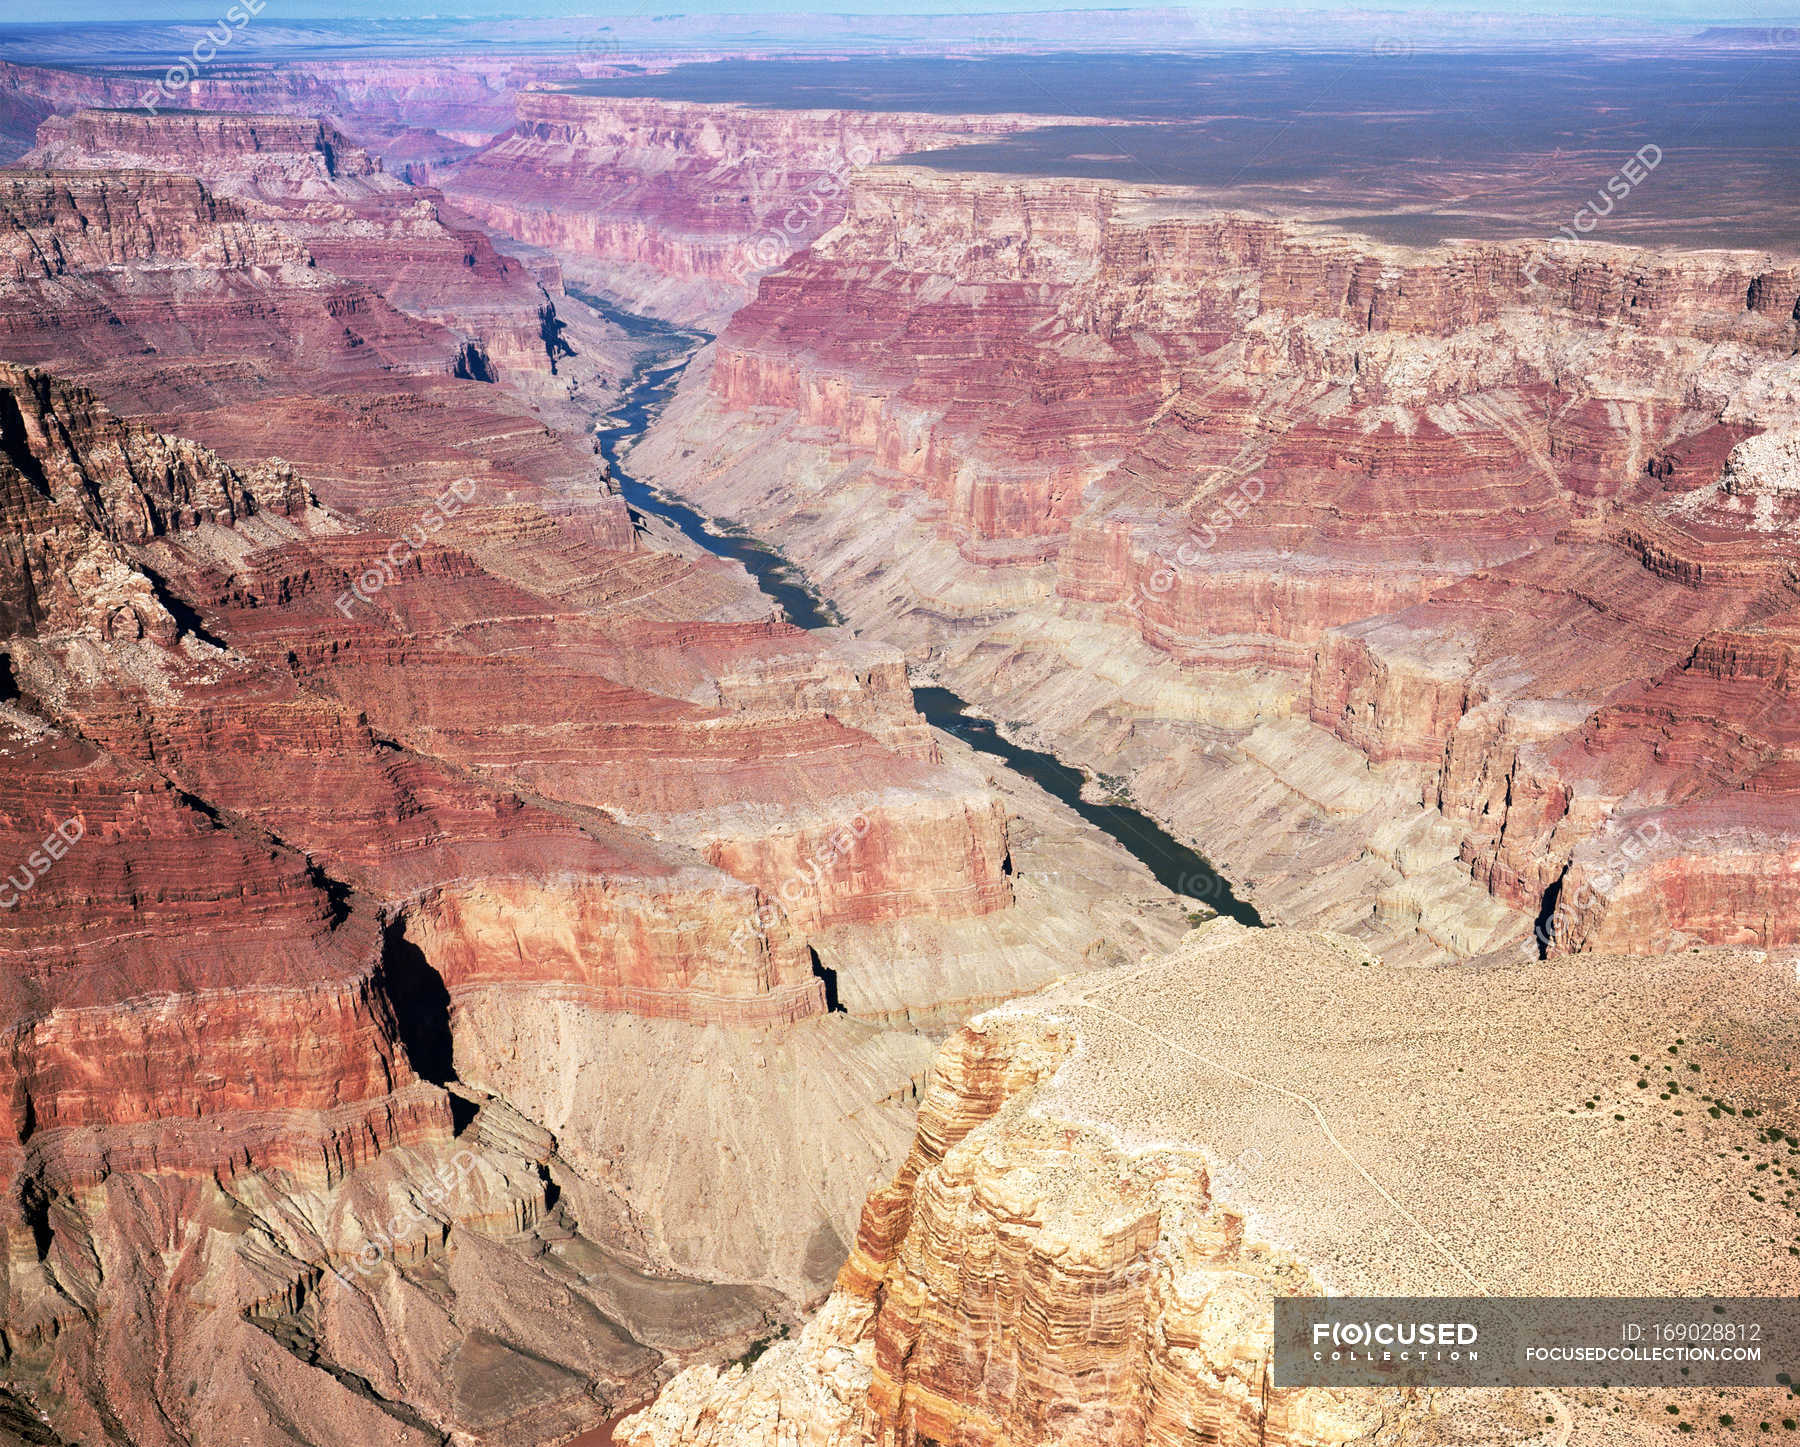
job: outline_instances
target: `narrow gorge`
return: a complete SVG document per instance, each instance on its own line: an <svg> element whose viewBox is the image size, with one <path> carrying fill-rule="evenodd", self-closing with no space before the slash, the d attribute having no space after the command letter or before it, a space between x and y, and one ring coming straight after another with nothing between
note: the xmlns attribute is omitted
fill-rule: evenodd
<svg viewBox="0 0 1800 1447"><path fill-rule="evenodd" d="M1413 252L1249 218L1179 217L1163 197L1128 188L879 168L853 181L847 220L760 284L637 455L644 473L721 516L761 518L865 631L897 644L995 717L1022 719L1072 761L1121 777L1165 824L1180 821L1273 918L1340 928L1409 958L1468 957L1529 945L1540 912L1555 953L1638 940L1793 944L1795 856L1784 825L1795 740L1788 639L1796 600L1786 476L1753 460L1776 453L1795 333L1795 264L1734 252L1670 257L1599 247L1591 260L1501 244ZM1699 741L1738 727L1734 765L1683 772ZM1620 609L1643 628L1626 636L1607 622Z"/></svg>
<svg viewBox="0 0 1800 1447"><path fill-rule="evenodd" d="M636 511L663 519L708 552L742 565L789 622L806 630L836 626L843 620L835 606L778 551L740 531L729 530L684 502L633 477L628 465L631 451L659 420L690 362L712 338L607 308L613 318L626 317L631 335L641 340L657 338L632 374L611 414L596 426L599 446L623 497ZM1020 745L990 721L971 713L968 702L938 683L924 683L912 687L913 706L927 723L1008 766L1021 780L1036 785L1137 858L1164 887L1200 906L1191 917L1220 913L1247 923L1262 923L1255 910L1237 899L1230 886L1199 853L1175 840L1154 820L1112 796L1118 791L1046 753Z"/></svg>

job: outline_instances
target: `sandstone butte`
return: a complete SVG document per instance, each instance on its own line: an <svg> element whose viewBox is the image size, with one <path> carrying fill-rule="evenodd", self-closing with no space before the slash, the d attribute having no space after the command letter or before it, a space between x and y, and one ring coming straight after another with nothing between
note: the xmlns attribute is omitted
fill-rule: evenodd
<svg viewBox="0 0 1800 1447"><path fill-rule="evenodd" d="M71 817L84 828L5 917L14 1081L0 1426L47 1440L549 1442L676 1380L621 1433L631 1443L1171 1441L1631 1440L1668 1427L1648 1398L1352 1399L1269 1390L1265 1320L1272 1292L1467 1286L1292 1110L1216 1071L1442 1096L1444 1126L1324 1100L1374 1174L1422 1192L1420 1219L1486 1289L1672 1289L1791 1290L1790 1226L1714 1163L1753 1147L1751 1127L1638 1097L1629 1055L1694 1040L1711 1094L1791 1121L1792 985L1764 953L1796 932L1794 348L1800 265L1768 256L1489 243L1410 251L1144 187L852 166L855 145L883 158L1026 121L707 108L527 92L567 67L384 62L241 69L151 119L118 79L5 66L0 115L27 163L0 173L0 481L8 510L5 831L21 860ZM781 540L865 630L855 639L775 624L740 574L631 519L584 438L629 365L630 345L562 286L563 271L631 306L725 324L632 468ZM1174 951L1173 902L1145 874L922 728L905 689L908 658L1105 774L1221 862L1273 919L1336 933L1202 931ZM738 949L733 933L853 818L872 825L848 866ZM1646 1180L1721 1228L1700 1248L1627 1208ZM837 1277L829 1304L746 1373L710 1364L792 1320ZM1104 963L957 1033L926 1074L933 1026ZM1476 957L1483 993L1409 963Z"/></svg>
<svg viewBox="0 0 1800 1447"><path fill-rule="evenodd" d="M1181 914L1143 868L1043 799L1013 798L918 720L895 649L780 623L742 573L632 520L586 434L614 397L633 350L614 325L565 294L551 258L511 256L433 190L406 187L331 124L275 114L74 110L45 118L32 154L0 175L0 502L6 510L2 850L14 866L4 929L9 1137L0 1426L38 1440L163 1443L553 1441L633 1402L683 1360L741 1348L822 1294L842 1260L862 1197L901 1157L931 1040L913 1029L1033 987L1070 967L1167 947ZM782 889L808 859L850 837L840 864L797 895ZM1048 885L1056 856L1080 858L1087 880ZM828 970L861 1018L825 1009Z"/></svg>

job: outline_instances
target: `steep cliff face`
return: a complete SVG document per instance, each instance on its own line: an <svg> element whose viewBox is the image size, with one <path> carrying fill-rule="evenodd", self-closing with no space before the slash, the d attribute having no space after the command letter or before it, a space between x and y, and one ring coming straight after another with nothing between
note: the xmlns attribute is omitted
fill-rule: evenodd
<svg viewBox="0 0 1800 1447"><path fill-rule="evenodd" d="M0 145L9 159L30 148L38 127L48 118L93 106L154 116L173 111L281 113L312 121L320 117L358 137L397 174L409 165L428 168L465 156L513 124L515 95L532 84L613 73L605 62L571 55L540 58L381 58L265 63L235 55L230 65L211 66L178 87L168 87L165 72L148 76L93 69L69 70L0 62Z"/></svg>
<svg viewBox="0 0 1800 1447"><path fill-rule="evenodd" d="M776 1347L752 1370L696 1368L673 1381L650 1409L624 1422L615 1435L633 1447L778 1442L797 1431L813 1443L1108 1442L1334 1443L1371 1440L1399 1403L1335 1400L1323 1392L1270 1392L1267 1340L1273 1295L1312 1286L1299 1264L1247 1239L1243 1218L1211 1196L1204 1158L1180 1151L1125 1155L1103 1130L1035 1114L1031 1106L1077 1044L1078 1031L1053 1017L987 1017L954 1035L933 1063L911 1152L894 1183L872 1194L835 1294L794 1345Z"/></svg>
<svg viewBox="0 0 1800 1447"><path fill-rule="evenodd" d="M1731 1116L1676 1115L1680 1085L1652 1100L1633 1086L1656 1041L1679 1039L1717 1098L1784 1118L1795 1102L1781 1067L1797 1021L1786 963L1720 950L1663 961L1593 955L1578 980L1558 960L1493 966L1472 992L1462 972L1394 968L1342 937L1211 923L1163 959L1066 983L975 1018L939 1050L926 1084L911 1152L892 1182L872 1192L833 1297L799 1334L744 1368L692 1367L615 1434L633 1447L806 1443L1251 1443L1661 1442L1671 1433L1662 1395L1563 1391L1337 1393L1280 1387L1271 1373L1273 1299L1285 1295L1628 1291L1629 1282L1759 1283L1793 1278L1792 1256L1762 1228L1778 1212L1745 1191L1760 1130ZM1645 1188L1722 1204L1735 1234L1702 1262L1628 1207ZM1751 1421L1771 1415L1784 1392L1724 1392L1713 1411ZM1592 1252L1593 1230L1614 1222L1607 1253ZM1554 989L1564 1010L1549 1022L1540 1005Z"/></svg>
<svg viewBox="0 0 1800 1447"><path fill-rule="evenodd" d="M176 624L148 577L130 566L124 549L204 522L227 526L263 511L291 517L304 507L304 490L289 469L269 465L242 476L196 445L117 422L86 392L58 386L43 373L0 363L0 515L6 523L5 573L0 582L0 619L10 635L76 629L96 638L176 638Z"/></svg>
<svg viewBox="0 0 1800 1447"><path fill-rule="evenodd" d="M218 196L197 180L172 174L14 171L0 178L6 281L2 331L9 359L99 374L110 365L145 403L157 392L166 404L184 395L193 402L197 377L228 378L250 395L276 393L297 374L341 377L366 365L356 353L375 347L399 370L449 374L459 349L449 333L401 315L371 291L316 270L305 248L268 220L253 219L240 202ZM256 350L269 360L265 377L234 376L230 361ZM159 357L154 368L135 365L147 353ZM201 370L202 350L212 361L210 374Z"/></svg>
<svg viewBox="0 0 1800 1447"><path fill-rule="evenodd" d="M911 915L980 915L1009 906L1004 817L976 781L947 775L932 759L899 757L823 712L795 717L791 693L772 708L709 709L609 683L582 655L594 621L555 613L467 564L448 572L425 566L361 617L342 605L355 581L309 547L321 521L301 506L292 474L274 469L249 481L203 450L116 422L88 396L14 368L6 403L20 451L8 475L24 546L6 596L23 629L11 662L17 685L113 755L156 770L212 806L255 819L323 864L333 878L403 907L410 934L451 988L500 977L585 986L605 1005L707 1019L741 1001L750 1018L788 1018L824 1007L795 928ZM169 529L169 516L191 529L255 520L263 547L253 582L220 567L222 538ZM535 617L536 664L523 666L506 621L494 622L484 652L452 640L499 604ZM566 729L567 770L546 767L542 743L569 711L598 707L607 724ZM573 818L459 775L457 765L578 808ZM201 604L216 634L209 653L185 642L176 616ZM615 818L654 820L663 834L696 846L708 863L616 825ZM687 777L676 795L641 788L647 758ZM180 600L158 590L153 575L211 586ZM843 826L795 832L791 822L815 812ZM286 514L258 502L255 486L267 486ZM220 650L217 636L240 640L250 655ZM792 800L785 831L772 800ZM511 699L510 720L495 717L495 699Z"/></svg>
<svg viewBox="0 0 1800 1447"><path fill-rule="evenodd" d="M10 280L0 292L0 338L9 356L88 381L114 407L200 441L247 467L280 455L307 474L325 502L355 510L394 506L391 529L403 535L448 496L455 509L476 499L518 510L483 538L495 566L523 567L522 553L577 542L618 550L633 535L622 504L602 482L591 444L561 429L582 419L584 377L590 390L615 375L605 336L589 361L597 371L552 374L542 327L543 291L484 241L469 244L436 219L432 204L403 192L286 202L221 194L203 182L170 172L81 170L12 173L0 189ZM529 332L536 361L502 370L472 337L488 326L496 337ZM152 144L161 122L131 121L133 144ZM368 278L353 281L319 264L316 250ZM237 185L234 155L216 158L224 186ZM170 121L178 150L186 123ZM184 152L182 165L207 164Z"/></svg>
<svg viewBox="0 0 1800 1447"><path fill-rule="evenodd" d="M752 295L755 278L818 238L842 217L850 176L858 169L900 154L1049 123L1057 118L997 115L973 117L829 110L797 111L534 91L519 95L514 130L456 166L443 182L450 198L496 230L554 251L582 278L655 313L703 322L722 318Z"/></svg>
<svg viewBox="0 0 1800 1447"><path fill-rule="evenodd" d="M377 983L380 938L367 911L345 916L296 854L254 831L212 820L192 800L10 707L6 735L10 782L5 856L12 867L4 892L10 956L7 1081L10 1191L18 1190L18 1147L47 1133L84 1155L78 1128L259 1111L319 1112L357 1104L373 1109L415 1078L402 1052L395 1018ZM383 1137L360 1138L360 1121L338 1146L321 1148L306 1128L258 1142L257 1161L339 1173ZM217 951L195 958L190 939L198 928L214 935ZM140 902L119 895L114 880L133 880ZM89 1067L99 1059L115 1063L102 1078Z"/></svg>
<svg viewBox="0 0 1800 1447"><path fill-rule="evenodd" d="M1072 1033L1052 1022L984 1021L959 1033L935 1063L912 1153L893 1184L870 1200L852 1256L840 1278L839 1313L856 1297L872 1304L866 1420L880 1444L964 1436L986 1444L1035 1440L1174 1441L1199 1433L1223 1442L1346 1441L1381 1419L1379 1404L1333 1413L1312 1395L1268 1397L1267 1367L1246 1330L1269 1311L1273 1288L1305 1284L1293 1263L1269 1258L1244 1240L1243 1221L1211 1200L1203 1162L1177 1155L1126 1162L1102 1133L1032 1118L1017 1098L1037 1093L1074 1045Z"/></svg>
<svg viewBox="0 0 1800 1447"><path fill-rule="evenodd" d="M156 777L9 704L6 859L18 861L5 889L8 927L23 965L7 984L16 1011L12 1090L17 1140L72 1125L143 1123L166 1112L195 1116L274 1100L302 1111L377 1100L410 1080L391 1013L373 984L379 940L367 912L349 921L302 859L252 828L233 827ZM244 477L198 447L115 421L91 397L32 371L0 365L0 503L8 540L4 583L9 691L48 681L65 699L72 690L53 673L58 655L149 652L179 645L178 605L135 560L135 547L177 532L299 512L304 494L289 471L271 468ZM133 1078L95 1078L82 1058L128 1061ZM186 936L199 927L215 931L219 952L195 959ZM301 1027L312 1011L342 1027L307 1042ZM177 996L146 1015L123 1007L174 987Z"/></svg>
<svg viewBox="0 0 1800 1447"><path fill-rule="evenodd" d="M756 516L815 567L840 603L934 663L1001 717L1024 718L1097 769L1130 775L1140 797L1222 860L1279 916L1323 921L1426 954L1475 952L1521 937L1540 913L1550 950L1673 939L1792 941L1791 765L1783 642L1800 583L1789 529L1799 264L1745 253L1654 253L1599 246L1467 244L1410 252L1291 223L1212 212L1177 193L1088 182L945 174L882 166L855 176L844 222L758 285L641 459L661 482L728 516ZM1640 832L1659 838L1653 888L1634 851L1610 872L1600 866ZM1734 855L1747 882L1732 887L1719 860Z"/></svg>
<svg viewBox="0 0 1800 1447"><path fill-rule="evenodd" d="M1270 1393L1266 1339L1273 1293L1311 1285L1297 1264L1246 1240L1242 1217L1211 1199L1204 1159L1177 1151L1128 1156L1102 1131L1034 1114L1030 1106L1076 1046L1077 1030L1051 1017L988 1017L960 1030L934 1061L911 1152L895 1181L872 1195L834 1296L795 1345L777 1347L752 1370L697 1368L675 1380L650 1409L622 1423L616 1436L635 1447L681 1443L772 1444L795 1432L819 1443L966 1441L993 1444L1041 1441L1330 1443L1367 1439L1384 1417L1379 1399L1352 1406L1315 1392Z"/></svg>
<svg viewBox="0 0 1800 1447"><path fill-rule="evenodd" d="M236 811L173 785L155 758L139 761L82 728L97 695L130 690L143 710L168 708L203 675L239 675L238 708L260 696L241 682L245 662L207 638L147 558L174 547L293 527L310 500L286 467L239 473L200 447L113 419L89 394L27 369L0 367L0 496L9 543L0 845L9 869L0 896L5 947L6 1115L0 1231L8 1274L0 1330L8 1361L8 1406L59 1441L106 1436L127 1420L134 1440L166 1444L272 1439L284 1422L305 1421L313 1440L399 1431L398 1441L433 1441L425 1416L394 1423L363 1372L396 1372L398 1260L444 1263L453 1232L470 1252L531 1259L517 1236L553 1213L540 1167L554 1151L461 1133L447 1093L419 1077L433 1020L369 897L347 891L307 856ZM581 1377L561 1367L539 1415L572 1428L613 1396L640 1391L660 1356L644 1349L620 1351ZM453 1353L480 1343L487 1288L466 1274L435 1335ZM439 1420L479 1430L481 1415L469 1402L424 1393L411 1397ZM595 1200L588 1229L607 1235ZM730 1333L762 1320L751 1306ZM494 1338L495 1365L514 1356Z"/></svg>
<svg viewBox="0 0 1800 1447"><path fill-rule="evenodd" d="M14 1400L71 1441L153 1414L161 1425L133 1437L170 1445L271 1439L289 1422L309 1441L565 1434L641 1394L667 1353L727 1348L766 1327L783 1298L768 1289L719 1286L717 1261L686 1277L632 1221L673 1189L667 1180L636 1183L633 1204L600 1160L571 1168L546 1133L475 1087L457 1086L481 1113L471 1128L436 1082L453 1077L471 993L500 982L515 1000L477 1012L485 1030L566 1006L735 1025L781 1024L825 1009L807 951L781 909L736 940L764 896L685 851L615 827L598 814L534 807L372 733L363 717L228 643L240 615L208 605L211 586L268 615L283 604L231 582L235 560L355 533L319 508L285 465L240 472L205 449L114 418L88 393L26 368L0 371L0 496L7 509L6 785L0 818L10 873L0 897L9 954L3 1235L11 1271L1 1325ZM907 1087L908 1058L878 1052L856 1068L878 1100ZM817 1229L810 1212L792 1211L769 1236L770 1256ZM412 1271L433 1279L434 1327L421 1335ZM542 1278L528 1310L510 1296L521 1268ZM689 1048L679 1032L660 1042L670 1056ZM481 1138L479 1119L515 1122Z"/></svg>
<svg viewBox="0 0 1800 1447"><path fill-rule="evenodd" d="M88 732L130 757L157 761L196 794L265 817L278 832L328 856L337 875L384 896L415 892L477 844L440 833L423 801L486 832L507 814L506 798L445 774L433 757L551 800L607 812L596 821L618 852L602 858L591 842L564 845L635 881L677 878L688 867L628 844L606 819L629 819L734 870L754 888L739 909L702 884L694 903L727 922L798 912L814 925L935 911L978 916L1009 905L1004 831L980 782L943 774L909 707L893 657L830 665L830 651L760 625L712 625L711 659L689 658L671 697L656 671L683 651L679 637L637 644L631 599L650 591L675 604L713 570L638 548L622 506L587 454L533 418L506 389L442 376L389 400L363 392L364 348L352 337L334 359L358 425L350 437L319 436L318 373L264 372L265 408L212 408L204 420L239 451L291 442L322 497L366 520L300 518L236 544L165 539L156 566L181 580L218 632L291 680L245 702L242 681L170 662L184 686L156 712L111 685L79 703ZM56 254L65 229L91 247L178 254L190 297L226 277L248 289L264 287L300 321L318 313L313 278L266 274L205 253L207 213L222 207L227 230L243 212L192 183L132 173L137 239L88 240L116 210L101 173L25 191L21 233L36 255ZM772 965L766 919L733 952L735 963L811 1000L818 991L791 939ZM160 330L157 361L118 386L130 401L192 386L180 348ZM521 862L542 886L554 839L579 838L580 828L528 809L500 829L536 841ZM53 280L72 289L117 287L119 268L78 252ZM346 808L322 817L311 804L321 754L341 761ZM666 989L661 975L624 963L593 981L603 989ZM433 395L459 407L458 433L421 446ZM76 318L45 342L79 358L103 336ZM317 160L317 134L276 126L266 150L292 145ZM636 886L593 917L665 908ZM148 147L164 123L132 117L118 134ZM38 278L28 278L2 310L24 318ZM176 228L160 209L171 189L189 208ZM256 340L220 337L210 367ZM148 617L120 620L134 637L171 626ZM669 976L710 995L689 964L671 964ZM321 445L355 469L347 475L317 466ZM545 596L578 580L583 596L561 606ZM166 297L152 293L143 312L164 327ZM853 822L852 848L818 855ZM208 310L195 299L186 330L203 328ZM110 456L98 455L94 487L106 487ZM175 120L173 145L186 146L189 121ZM771 807L802 828L778 831ZM244 752L269 738L257 765ZM679 701L696 687L710 703Z"/></svg>
<svg viewBox="0 0 1800 1447"><path fill-rule="evenodd" d="M1037 808L1024 852L1035 876L1016 892L1008 810L968 760L940 758L892 648L778 625L741 571L644 536L593 454L583 394L560 397L471 344L472 318L515 316L522 272L427 197L401 191L327 127L254 117L76 116L44 128L61 169L17 171L1 187L0 351L31 364L0 364L0 690L9 759L0 806L13 872L0 900L8 940L5 1205L7 1408L73 1442L118 1432L172 1447L276 1440L553 1441L612 1413L686 1359L738 1351L823 1291L846 1249L856 1202L903 1150L923 1045L889 1022L937 1018L977 992L1030 988L1085 954L1166 944L1179 915L1144 871ZM728 1238L699 1229L706 1209L733 1201L745 1230ZM1089 868L1073 886L1052 887L1050 859L1072 847ZM554 1058L585 1079L577 1098L544 1073ZM602 1107L629 1092L645 1102L642 1122ZM826 1009L842 961L845 1001L868 1020ZM725 1061L752 1087L726 1091L711 1072Z"/></svg>
<svg viewBox="0 0 1800 1447"><path fill-rule="evenodd" d="M441 192L413 187L385 173L380 162L327 122L291 116L85 109L47 120L22 165L51 170L168 172L199 177L214 194L233 197L256 219L269 221L303 247L309 264L372 290L399 310L450 328L460 344L453 370L486 381L503 380L564 401L583 388L604 395L626 369L627 346L616 332L567 302L555 271L535 276L518 259L500 256L485 233L445 205Z"/></svg>
<svg viewBox="0 0 1800 1447"><path fill-rule="evenodd" d="M4 176L7 231L7 279L16 286L27 286L87 271L161 262L222 270L256 266L275 270L307 264L305 251L278 236L272 227L252 225L240 206L218 199L192 179L175 177L72 175L10 171Z"/></svg>
<svg viewBox="0 0 1800 1447"><path fill-rule="evenodd" d="M380 163L325 121L295 116L132 111L83 108L70 115L49 118L38 130L36 147L19 162L32 168L141 169L184 171L216 182L226 177L243 187L284 196L296 193L333 196L332 186L370 185L381 172Z"/></svg>

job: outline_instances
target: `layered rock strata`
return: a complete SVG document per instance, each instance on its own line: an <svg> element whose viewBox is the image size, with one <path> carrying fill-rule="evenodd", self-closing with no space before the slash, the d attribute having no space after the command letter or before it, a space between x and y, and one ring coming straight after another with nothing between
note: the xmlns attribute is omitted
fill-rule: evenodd
<svg viewBox="0 0 1800 1447"><path fill-rule="evenodd" d="M229 66L208 67L173 89L162 75L87 67L75 70L0 62L0 150L7 160L31 148L39 126L48 118L95 106L153 116L173 111L279 113L312 120L322 117L370 147L396 175L412 169L421 176L472 153L513 124L516 95L533 85L616 73L608 56L582 56L571 53L535 58L382 57L261 63L240 55Z"/></svg>
<svg viewBox="0 0 1800 1447"><path fill-rule="evenodd" d="M1800 263L1745 253L1656 253L1593 245L1466 244L1412 252L1292 223L1207 211L1202 200L1143 187L876 168L854 178L846 221L760 283L638 459L668 489L777 533L845 609L1003 718L1023 720L1094 771L1128 778L1141 801L1221 860L1276 917L1327 922L1421 957L1476 954L1539 933L1549 951L1795 939L1791 632L1800 574L1788 517Z"/></svg>
<svg viewBox="0 0 1800 1447"><path fill-rule="evenodd" d="M615 1434L633 1447L689 1444L982 1442L1647 1442L1668 1439L1664 1394L1567 1390L1400 1394L1281 1388L1271 1380L1272 1300L1294 1294L1626 1293L1634 1290L1763 1291L1794 1278L1791 1212L1755 1189L1771 1133L1797 1106L1781 1064L1799 1026L1786 962L1721 950L1663 960L1595 955L1576 982L1560 960L1490 967L1478 996L1457 972L1392 967L1344 937L1211 923L1162 960L1069 982L975 1018L943 1047L930 1069L911 1153L891 1182L872 1193L832 1298L795 1341L775 1344L750 1367L693 1367ZM1647 1189L1667 1203L1724 1212L1728 1224L1699 1253L1635 1206ZM1702 1410L1749 1422L1778 1415L1784 1390L1707 1393ZM1724 1100L1734 1113L1682 1112L1681 1096ZM1677 1039L1678 1064L1641 1066ZM1547 989L1562 1002L1554 1020L1540 1009ZM1657 1093L1633 1088L1640 1073L1659 1077Z"/></svg>
<svg viewBox="0 0 1800 1447"><path fill-rule="evenodd" d="M164 1425L133 1440L179 1443L381 1436L431 1442L452 1426L475 1442L570 1431L641 1392L667 1354L717 1349L766 1329L782 1298L684 1276L637 1226L622 1187L564 1164L549 1133L529 1124L484 1145L444 1093L467 995L494 979L527 995L515 1019L560 1000L687 1019L779 1022L824 1011L824 995L800 939L780 914L735 948L731 931L762 904L756 888L596 814L531 804L374 733L363 715L227 643L235 619L207 599L238 559L350 536L283 466L241 473L202 448L111 417L89 393L12 367L0 379L9 529L8 780L7 997L13 1001L6 1336L14 1396L71 1441L153 1412ZM521 1314L506 1283L547 1247L545 1312ZM411 1272L448 1273L439 1326L421 1334ZM185 1267L145 1256L141 1241L189 1242ZM148 1312L163 1323L150 1356L134 1323ZM904 1059L893 1059L884 1095L906 1089ZM306 1391L309 1363L325 1365L330 1389ZM691 1331L681 1317L709 1294L716 1300ZM206 1327L218 1302L231 1304L223 1332ZM103 1080L91 1062L120 1061Z"/></svg>
<svg viewBox="0 0 1800 1447"><path fill-rule="evenodd" d="M554 399L587 390L605 396L627 369L628 343L566 298L555 269L531 273L520 260L499 255L486 234L454 211L437 191L410 185L385 173L381 162L328 123L292 116L85 109L47 120L21 167L109 172L158 171L195 176L217 195L231 196L254 218L270 220L302 245L314 265L374 291L399 310L451 328L460 343L452 370L479 381L499 381Z"/></svg>
<svg viewBox="0 0 1800 1447"><path fill-rule="evenodd" d="M739 570L646 540L573 421L588 399L544 386L556 354L503 366L483 336L543 293L476 231L394 184L329 126L256 116L132 117L86 112L46 123L41 167L0 176L0 417L0 656L8 770L0 804L12 875L0 897L10 1052L3 1417L69 1442L120 1434L152 1443L553 1441L638 1399L676 1364L740 1350L822 1292L846 1250L857 1201L904 1149L924 1044L889 1025L955 1008L981 964L922 941L847 999L872 1019L830 1012L833 960L863 966L919 918L993 944L1007 988L1028 988L1101 946L1123 913L1098 887L1015 886L1008 810L968 759L946 758L916 715L894 650L777 624ZM1144 896L1137 950L1171 937L1175 902L1114 850L1098 861ZM1024 857L1053 856L1077 826L1036 809ZM695 1224L724 1200L752 1203L741 1236L708 1235ZM543 1072L559 1053L590 1071L579 1103ZM591 1109L623 1082L662 1084L620 1114ZM699 1190L713 1130L744 1143ZM719 1091L708 1067L724 1058L757 1088Z"/></svg>
<svg viewBox="0 0 1800 1447"><path fill-rule="evenodd" d="M453 168L442 183L453 200L499 232L554 251L575 274L656 314L711 323L722 318L752 295L756 277L816 240L841 219L851 176L857 169L907 153L1053 123L1060 118L1013 115L953 116L835 110L799 111L536 91L519 95L514 129Z"/></svg>

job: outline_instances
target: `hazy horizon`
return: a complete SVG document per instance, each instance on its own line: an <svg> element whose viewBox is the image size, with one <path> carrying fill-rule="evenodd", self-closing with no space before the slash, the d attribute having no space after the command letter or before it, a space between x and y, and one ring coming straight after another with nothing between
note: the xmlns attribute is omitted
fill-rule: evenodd
<svg viewBox="0 0 1800 1447"><path fill-rule="evenodd" d="M909 0L898 6L875 0L683 0L678 6L597 5L580 0L550 0L546 3L520 4L518 0L464 0L402 12L377 0L268 0L259 18L309 22L367 20L436 22L578 18L629 20L748 15L886 16L916 14L972 15L989 13L1147 10L1241 19L1260 11L1276 17L1315 13L1335 18L1405 14L1440 18L1491 17L1503 21L1616 19L1634 24L1695 25L1765 25L1793 21L1800 13L1789 0L1755 0L1725 7L1657 0L1635 5L1606 0L1572 0L1552 8L1537 2L1440 4L1429 0L1397 0L1373 5L1331 0L1285 6L1249 6L1229 1L1171 6L1159 0L1114 0L1106 4L1074 5L1045 0L1017 0L1003 4L966 4L959 0ZM229 0L216 3L128 4L118 0L68 0L53 17L15 19L6 25L60 27L89 24L202 24L214 22L229 8Z"/></svg>

